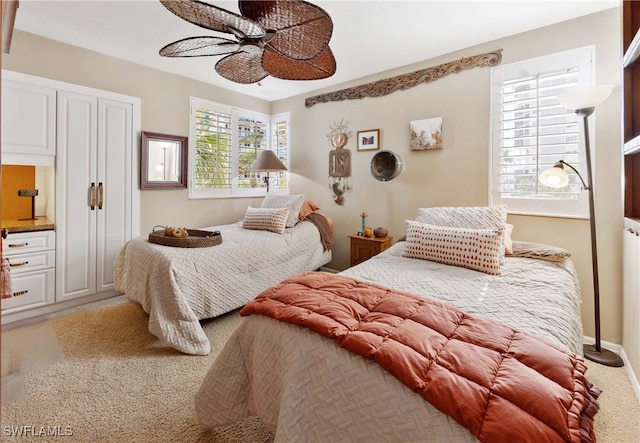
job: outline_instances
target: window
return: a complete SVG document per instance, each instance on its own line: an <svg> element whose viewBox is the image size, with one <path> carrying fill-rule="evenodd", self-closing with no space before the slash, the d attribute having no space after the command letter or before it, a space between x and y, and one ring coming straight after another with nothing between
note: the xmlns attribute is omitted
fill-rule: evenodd
<svg viewBox="0 0 640 443"><path fill-rule="evenodd" d="M192 97L189 145L189 198L243 197L264 195L266 187L262 173L250 171L250 167L260 151L268 149L273 150L281 161L288 167L289 149L289 113L270 116ZM269 173L270 189L288 192L288 172Z"/></svg>
<svg viewBox="0 0 640 443"><path fill-rule="evenodd" d="M584 147L581 120L572 111L567 110L558 103L557 96L571 88L591 85L593 77L594 47L587 47L493 68L492 73L492 88L491 179L491 204L506 204L512 213L582 217L588 217L588 194L581 191L581 184L577 175L567 168L571 180L565 188L555 189L544 186L538 180L539 175L558 161L563 160L572 165L586 178Z"/></svg>

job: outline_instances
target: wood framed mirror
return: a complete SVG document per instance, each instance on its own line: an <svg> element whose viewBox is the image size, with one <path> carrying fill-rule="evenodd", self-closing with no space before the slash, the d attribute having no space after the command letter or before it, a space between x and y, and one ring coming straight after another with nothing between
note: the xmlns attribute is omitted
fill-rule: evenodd
<svg viewBox="0 0 640 443"><path fill-rule="evenodd" d="M143 131L141 143L141 160L140 185L141 189L160 189L187 188L187 160L188 138L184 137Z"/></svg>

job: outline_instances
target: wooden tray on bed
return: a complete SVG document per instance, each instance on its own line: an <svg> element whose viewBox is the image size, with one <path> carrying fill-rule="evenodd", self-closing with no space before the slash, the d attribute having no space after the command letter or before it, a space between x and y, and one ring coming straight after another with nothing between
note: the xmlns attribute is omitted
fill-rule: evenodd
<svg viewBox="0 0 640 443"><path fill-rule="evenodd" d="M188 235L187 237L181 238L165 236L164 229L155 230L149 234L148 238L149 242L167 246L187 248L195 248L215 246L222 242L222 234L218 231L210 231L191 229L187 229Z"/></svg>

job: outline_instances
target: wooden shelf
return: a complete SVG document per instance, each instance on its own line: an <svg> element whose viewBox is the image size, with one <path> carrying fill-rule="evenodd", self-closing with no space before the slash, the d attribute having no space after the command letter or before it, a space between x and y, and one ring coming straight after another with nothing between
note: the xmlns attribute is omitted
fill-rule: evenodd
<svg viewBox="0 0 640 443"><path fill-rule="evenodd" d="M638 59L640 55L640 2L625 0L622 3L622 40L623 54L621 63L623 68L622 87L623 113L623 144L622 149L624 157L624 194L623 198L624 210L624 217L629 220L640 220L640 63Z"/></svg>

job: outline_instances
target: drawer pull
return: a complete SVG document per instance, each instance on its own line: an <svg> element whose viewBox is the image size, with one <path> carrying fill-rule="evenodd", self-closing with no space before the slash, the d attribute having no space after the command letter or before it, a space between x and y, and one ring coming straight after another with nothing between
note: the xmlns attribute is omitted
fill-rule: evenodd
<svg viewBox="0 0 640 443"><path fill-rule="evenodd" d="M30 291L26 290L21 291L15 292L13 294L13 297L15 297L27 294Z"/></svg>
<svg viewBox="0 0 640 443"><path fill-rule="evenodd" d="M16 263L10 263L10 267L18 267L27 265L30 262L26 261L22 261L24 262Z"/></svg>
<svg viewBox="0 0 640 443"><path fill-rule="evenodd" d="M25 243L17 243L9 244L8 247L12 248L23 247L28 246L29 243L27 242L23 242Z"/></svg>

